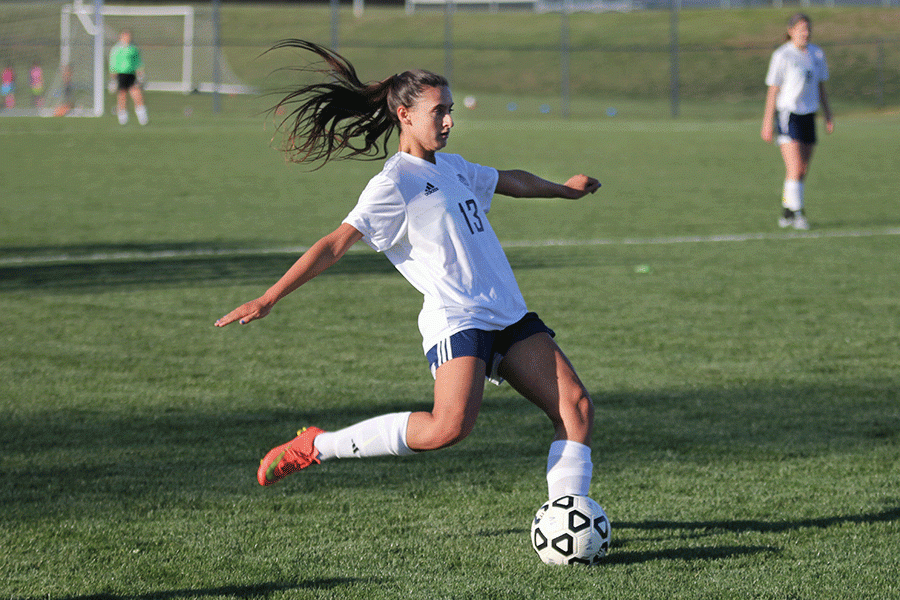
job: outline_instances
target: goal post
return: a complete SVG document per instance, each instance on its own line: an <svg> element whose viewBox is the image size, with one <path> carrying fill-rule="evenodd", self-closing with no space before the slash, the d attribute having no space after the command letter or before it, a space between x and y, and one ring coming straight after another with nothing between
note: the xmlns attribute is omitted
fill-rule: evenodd
<svg viewBox="0 0 900 600"><path fill-rule="evenodd" d="M173 18L180 22L181 53L180 70L174 72L171 64L162 74L164 78L148 81L144 86L145 90L189 93L193 90L194 8L189 6L132 6L102 5L99 20L95 14L96 6L76 2L61 8L60 53L60 64L73 70L75 77L87 75L84 63L88 53L93 50L90 61L90 75L93 106L78 111L82 114L102 115L104 111L104 92L108 77L106 73L106 52L118 34L117 23L124 24L125 20L110 17L136 18L140 17ZM97 51L98 46L102 48L102 52Z"/></svg>
<svg viewBox="0 0 900 600"><path fill-rule="evenodd" d="M103 5L101 0L91 4L77 1L62 6L60 16L60 73L54 83L56 88L77 87L83 91L83 100L69 114L87 116L104 114L104 96L109 79L106 62L109 50L117 40L122 29L127 28L133 32L135 43L141 51L146 76L141 86L148 91L185 93L202 92L218 92L230 94L256 93L255 89L242 84L214 43L211 19L197 16L195 7L186 5ZM100 19L95 17L96 5L100 5Z"/></svg>
<svg viewBox="0 0 900 600"><path fill-rule="evenodd" d="M144 89L153 91L192 92L194 39L194 23L195 19L194 8L190 6L154 6L150 7L105 5L102 9L102 22L107 25L101 39L110 37L110 30L117 37L118 31L107 26L116 22L108 17L173 17L183 20L181 32L181 42L182 53L180 78L149 82ZM78 16L82 26L86 23L82 16L93 18L94 6L63 5L62 11L63 35L61 47L61 61L66 65L71 54L71 45L65 41L70 40L71 14ZM98 38L100 31L85 31L90 35Z"/></svg>

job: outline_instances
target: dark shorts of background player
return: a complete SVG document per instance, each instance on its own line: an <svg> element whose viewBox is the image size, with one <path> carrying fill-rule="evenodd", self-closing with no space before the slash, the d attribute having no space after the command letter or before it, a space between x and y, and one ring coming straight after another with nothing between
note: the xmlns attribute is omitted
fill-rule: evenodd
<svg viewBox="0 0 900 600"><path fill-rule="evenodd" d="M136 75L133 73L119 73L116 75L117 81L117 89L121 91L125 90L126 91L131 89L136 83Z"/></svg>
<svg viewBox="0 0 900 600"><path fill-rule="evenodd" d="M815 122L815 113L800 115L792 113L779 114L776 124L777 134L781 136L786 136L792 139L806 144L813 145L817 142Z"/></svg>
<svg viewBox="0 0 900 600"><path fill-rule="evenodd" d="M425 354L433 375L436 376L436 369L453 358L472 356L480 358L486 363L486 378L499 386L504 381L497 373L501 361L514 344L538 333L546 332L553 338L556 334L534 312L530 312L517 322L500 331L489 331L474 329L461 331L438 343Z"/></svg>

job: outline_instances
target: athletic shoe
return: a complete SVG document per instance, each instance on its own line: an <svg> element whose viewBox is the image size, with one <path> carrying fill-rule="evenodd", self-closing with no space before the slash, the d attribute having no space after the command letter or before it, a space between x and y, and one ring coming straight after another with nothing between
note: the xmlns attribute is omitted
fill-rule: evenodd
<svg viewBox="0 0 900 600"><path fill-rule="evenodd" d="M810 229L810 226L803 213L799 212L795 212L793 221L792 226L795 230L799 230L804 231Z"/></svg>
<svg viewBox="0 0 900 600"><path fill-rule="evenodd" d="M778 223L780 228L784 229L790 227L794 225L795 213L789 209L785 208L782 215L779 219Z"/></svg>
<svg viewBox="0 0 900 600"><path fill-rule="evenodd" d="M260 485L266 486L276 483L289 474L300 470L320 461L317 457L318 452L313 445L314 438L324 431L315 427L300 429L296 438L269 451L261 461L257 476Z"/></svg>

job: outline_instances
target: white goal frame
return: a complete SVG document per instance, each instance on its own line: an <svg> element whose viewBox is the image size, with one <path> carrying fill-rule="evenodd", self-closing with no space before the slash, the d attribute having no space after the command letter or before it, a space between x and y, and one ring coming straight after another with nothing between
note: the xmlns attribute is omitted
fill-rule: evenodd
<svg viewBox="0 0 900 600"><path fill-rule="evenodd" d="M152 91L161 91L189 93L193 91L194 8L190 6L140 6L102 5L101 16L142 16L183 17L183 51L181 77L179 81L152 81L147 83L145 89ZM77 1L66 5L61 8L60 29L60 65L68 65L71 59L71 39L72 27L84 27L88 35L94 38L95 44L103 48L104 38L104 27L102 18L97 22L94 17L95 7ZM94 105L93 112L94 116L102 116L104 111L104 91L106 83L105 65L106 57L105 52L95 52L93 69L94 73L93 89ZM80 25L72 23L73 16L80 21Z"/></svg>

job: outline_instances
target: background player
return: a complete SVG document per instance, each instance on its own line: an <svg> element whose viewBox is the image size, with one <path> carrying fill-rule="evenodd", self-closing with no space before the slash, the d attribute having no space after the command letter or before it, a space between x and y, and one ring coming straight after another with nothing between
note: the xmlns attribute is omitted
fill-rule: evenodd
<svg viewBox="0 0 900 600"><path fill-rule="evenodd" d="M789 19L786 42L773 53L766 78L768 89L761 132L762 139L767 142L777 139L786 169L782 200L783 212L778 224L783 228L791 226L799 230L807 230L809 226L804 210L804 184L816 142L815 117L820 105L823 110L827 133L833 132L834 123L824 83L828 78L828 69L824 53L819 47L809 43L811 32L811 19L803 14L795 14Z"/></svg>
<svg viewBox="0 0 900 600"><path fill-rule="evenodd" d="M149 120L141 88L138 84L143 77L143 64L139 50L132 42L132 32L128 29L123 29L120 34L119 41L112 47L109 58L110 68L110 73L117 91L117 113L119 124L124 125L128 122L127 100L129 93L133 101L135 113L141 125L146 125Z"/></svg>

